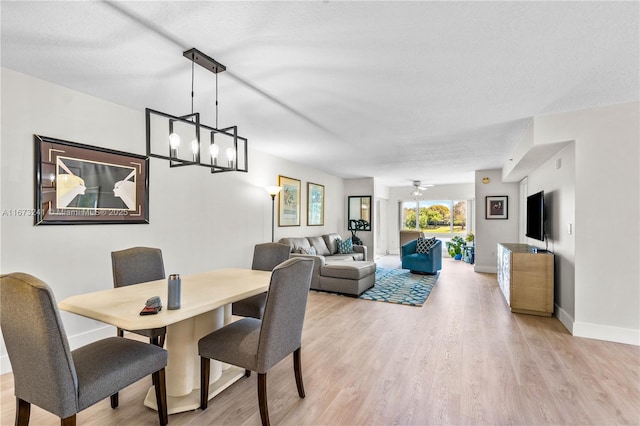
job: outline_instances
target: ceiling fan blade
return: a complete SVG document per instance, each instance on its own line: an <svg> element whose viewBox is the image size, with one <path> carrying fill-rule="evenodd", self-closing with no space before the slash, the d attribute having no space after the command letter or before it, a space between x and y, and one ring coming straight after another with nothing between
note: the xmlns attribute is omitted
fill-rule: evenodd
<svg viewBox="0 0 640 426"><path fill-rule="evenodd" d="M416 188L416 191L422 191L434 186L435 185L429 184L425 184L423 185L421 181L417 180L413 180L415 181L412 181L412 185Z"/></svg>

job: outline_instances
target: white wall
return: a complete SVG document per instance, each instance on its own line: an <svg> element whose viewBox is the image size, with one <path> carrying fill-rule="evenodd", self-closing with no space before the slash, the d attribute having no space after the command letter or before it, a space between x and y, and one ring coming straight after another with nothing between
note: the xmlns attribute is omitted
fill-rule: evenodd
<svg viewBox="0 0 640 426"><path fill-rule="evenodd" d="M301 226L281 228L276 227L275 237L313 235L329 232L346 232L344 183L342 179L249 149L249 173L228 173L213 175L204 167L186 167L171 169L164 160L150 159L150 224L120 225L33 226L33 217L2 216L0 226L1 251L0 272L23 271L35 275L49 284L58 300L77 294L106 289L113 287L110 258L111 251L139 245L162 248L167 273L185 274L222 267L250 267L254 244L271 240L271 200L263 186L277 184L278 174L301 179ZM145 112L133 110L2 68L1 73L1 154L0 209L32 209L34 205L34 133L80 143L145 155ZM102 336L115 334L114 329L101 323L63 312L62 318L73 348ZM325 185L325 225L321 227L306 227L306 185L308 181ZM0 349L0 369L7 372L6 352L3 345ZM251 146L252 135L244 135Z"/></svg>
<svg viewBox="0 0 640 426"><path fill-rule="evenodd" d="M414 188L410 186L388 188L388 201L387 206L388 230L387 240L389 253L399 254L399 240L400 212L399 203L403 201L411 201L416 198L410 195ZM474 183L462 184L438 185L429 188L425 191L423 191L423 195L416 199L421 200L475 200ZM469 211L467 219L469 221L474 220L469 216Z"/></svg>
<svg viewBox="0 0 640 426"><path fill-rule="evenodd" d="M475 260L474 271L496 273L497 267L497 260L496 255L497 243L502 242L510 243L518 242L519 184L502 182L502 172L498 169L492 170L480 170L475 172L476 228L475 241ZM508 196L507 211L507 219L486 219L486 196ZM482 182L485 177L491 180L486 184Z"/></svg>
<svg viewBox="0 0 640 426"><path fill-rule="evenodd" d="M575 322L572 329L574 335L635 344L640 344L640 235L640 175L639 171L640 145L640 103L635 102L534 118L534 143L541 144L575 140Z"/></svg>
<svg viewBox="0 0 640 426"><path fill-rule="evenodd" d="M555 280L554 299L556 307L555 315L561 320L568 330L572 331L575 312L575 158L575 144L571 143L543 164L536 170L528 176L528 196L541 191L545 191L545 210L546 214L545 229L548 240L548 249L554 253ZM545 243L528 237L525 243L545 249ZM571 225L571 234L568 233Z"/></svg>
<svg viewBox="0 0 640 426"><path fill-rule="evenodd" d="M389 199L389 187L378 182L374 178L374 188L375 204L376 208L374 212L375 221L374 238L374 246L375 250L372 259L375 259L375 256L382 256L389 253L389 246L388 237L390 228L394 228L393 223L388 219Z"/></svg>

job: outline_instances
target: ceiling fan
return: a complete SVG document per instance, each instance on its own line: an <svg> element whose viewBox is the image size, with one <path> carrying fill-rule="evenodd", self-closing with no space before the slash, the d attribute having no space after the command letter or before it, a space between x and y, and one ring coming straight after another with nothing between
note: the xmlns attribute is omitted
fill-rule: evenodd
<svg viewBox="0 0 640 426"><path fill-rule="evenodd" d="M422 195L422 191L424 191L428 188L434 186L430 184L422 185L421 181L417 180L414 180L412 184L413 185L415 189L410 193L410 195L415 196L420 196Z"/></svg>

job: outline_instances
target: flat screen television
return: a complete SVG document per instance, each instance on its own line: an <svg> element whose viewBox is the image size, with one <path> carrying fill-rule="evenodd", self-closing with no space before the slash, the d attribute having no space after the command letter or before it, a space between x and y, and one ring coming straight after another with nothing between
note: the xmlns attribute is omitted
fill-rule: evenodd
<svg viewBox="0 0 640 426"><path fill-rule="evenodd" d="M544 222L545 218L544 211L544 192L540 191L527 197L526 235L527 237L539 240L544 241L545 232L544 231Z"/></svg>

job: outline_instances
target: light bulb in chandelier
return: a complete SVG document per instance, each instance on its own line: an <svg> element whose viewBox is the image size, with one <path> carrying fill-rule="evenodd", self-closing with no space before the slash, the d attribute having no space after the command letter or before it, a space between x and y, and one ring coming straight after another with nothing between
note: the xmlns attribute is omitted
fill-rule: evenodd
<svg viewBox="0 0 640 426"><path fill-rule="evenodd" d="M211 144L210 147L210 153L213 165L217 165L217 158L219 154L219 146L215 144Z"/></svg>
<svg viewBox="0 0 640 426"><path fill-rule="evenodd" d="M230 147L225 150L225 152L228 162L228 167L233 167L234 162L235 158L235 152L233 148Z"/></svg>
<svg viewBox="0 0 640 426"><path fill-rule="evenodd" d="M179 147L180 143L180 136L176 133L171 133L169 136L169 141L171 149L175 150Z"/></svg>
<svg viewBox="0 0 640 426"><path fill-rule="evenodd" d="M199 151L199 142L197 138L193 138L191 142L191 149L193 157L193 161L196 162L198 161Z"/></svg>

